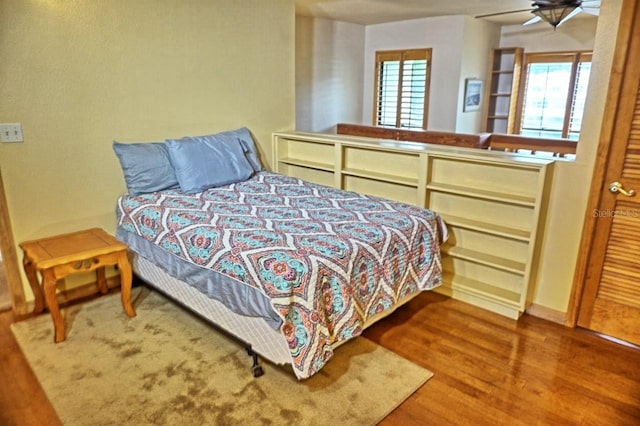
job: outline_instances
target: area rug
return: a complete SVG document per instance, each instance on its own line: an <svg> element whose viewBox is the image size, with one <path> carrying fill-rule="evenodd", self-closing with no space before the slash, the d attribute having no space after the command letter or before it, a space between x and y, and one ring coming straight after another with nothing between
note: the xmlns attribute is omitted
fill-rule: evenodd
<svg viewBox="0 0 640 426"><path fill-rule="evenodd" d="M362 425L377 423L428 380L432 373L361 337L338 348L334 357L320 373L305 381L297 381L290 366L275 366L263 361L264 376L255 379L251 373L251 360L240 345L156 292L145 287L134 288L136 318L128 319L121 308L119 294L112 294L63 310L67 327L67 339L54 345L52 319L46 314L13 324L11 329L63 425L193 425L277 424Z"/></svg>

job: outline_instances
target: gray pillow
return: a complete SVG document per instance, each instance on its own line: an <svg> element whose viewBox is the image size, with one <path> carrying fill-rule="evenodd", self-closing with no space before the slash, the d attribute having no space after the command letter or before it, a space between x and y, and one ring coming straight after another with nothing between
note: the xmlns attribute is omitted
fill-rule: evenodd
<svg viewBox="0 0 640 426"><path fill-rule="evenodd" d="M258 153L252 136L248 128L243 127L238 129L205 136L199 136L197 138L220 143L234 143L239 140L243 147L247 158L253 169L256 173L264 169L259 159Z"/></svg>
<svg viewBox="0 0 640 426"><path fill-rule="evenodd" d="M165 141L165 146L169 154L169 157L182 191L188 194L198 193L209 188L221 186L246 180L255 172L245 155L244 148L239 140L222 143L206 137L189 137L177 140L170 139Z"/></svg>
<svg viewBox="0 0 640 426"><path fill-rule="evenodd" d="M137 143L122 143L114 141L113 148L119 160L124 176L127 188L130 195L136 195L158 191L166 189L178 187L178 181L170 162L169 156L164 144L159 142Z"/></svg>

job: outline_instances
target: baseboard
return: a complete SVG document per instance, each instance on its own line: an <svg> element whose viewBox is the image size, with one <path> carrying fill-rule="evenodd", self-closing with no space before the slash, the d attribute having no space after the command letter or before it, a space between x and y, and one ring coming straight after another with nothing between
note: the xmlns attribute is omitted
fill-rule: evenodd
<svg viewBox="0 0 640 426"><path fill-rule="evenodd" d="M532 304L526 309L526 313L532 316L547 320L553 322L563 325L566 325L567 313L559 311L540 305Z"/></svg>

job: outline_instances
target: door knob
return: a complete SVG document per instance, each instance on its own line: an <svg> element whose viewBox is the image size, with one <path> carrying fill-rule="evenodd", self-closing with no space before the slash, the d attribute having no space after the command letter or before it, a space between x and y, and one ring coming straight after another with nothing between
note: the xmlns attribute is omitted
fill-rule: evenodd
<svg viewBox="0 0 640 426"><path fill-rule="evenodd" d="M632 189L628 191L626 191L623 187L622 183L621 183L617 181L616 182L612 182L609 186L609 191L612 193L620 193L624 195L629 197L633 197L635 194L635 190Z"/></svg>

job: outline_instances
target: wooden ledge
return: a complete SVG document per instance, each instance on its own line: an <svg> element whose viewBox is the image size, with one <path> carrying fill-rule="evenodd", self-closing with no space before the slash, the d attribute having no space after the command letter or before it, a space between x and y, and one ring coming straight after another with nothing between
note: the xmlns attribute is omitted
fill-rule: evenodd
<svg viewBox="0 0 640 426"><path fill-rule="evenodd" d="M577 145L575 141L564 139L532 138L518 135L485 133L477 134L468 134L423 130L413 130L352 124L338 123L337 128L337 134L403 141L407 141L481 149L502 150L515 153L519 150L541 151L550 152L559 157L563 157L567 154L575 154Z"/></svg>

